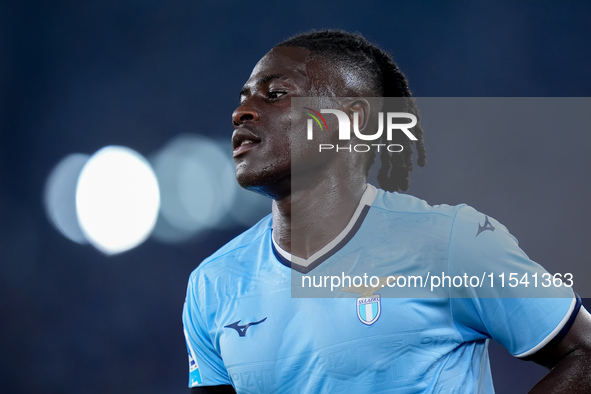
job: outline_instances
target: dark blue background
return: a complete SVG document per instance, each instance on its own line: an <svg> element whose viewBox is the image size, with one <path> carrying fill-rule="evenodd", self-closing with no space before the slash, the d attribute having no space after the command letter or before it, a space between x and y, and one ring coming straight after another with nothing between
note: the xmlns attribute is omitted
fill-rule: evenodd
<svg viewBox="0 0 591 394"><path fill-rule="evenodd" d="M126 145L148 156L178 133L191 132L229 139L232 129L229 117L237 102L238 92L256 62L273 44L301 30L330 27L359 31L391 52L408 77L415 96L591 96L589 2L426 2L362 1L319 2L157 1L7 1L0 3L0 310L0 390L4 392L95 393L112 392L185 393L188 367L180 317L188 275L201 260L243 229L213 232L180 245L166 245L151 241L121 255L107 257L88 246L79 246L62 237L47 220L41 201L48 172L68 153L91 153L106 145ZM514 185L529 185L527 175L495 189L495 181L508 179L507 165L495 173L494 161L506 159L493 154L482 184L443 182L437 174L437 189L430 189L430 173L445 166L446 154L437 153L437 145L427 145L433 153L411 191L433 203L466 201L510 226L531 256L542 261L554 250L567 249L568 233L590 235L586 228L543 228L530 222L541 215L527 210L532 197ZM551 166L555 170L531 193L536 200L552 190L550 204L569 204L569 192L578 194L575 205L589 198L588 161L584 161L588 130L560 130L550 141L530 133L512 151L514 163L531 162L530 156L560 138L565 156ZM511 359L503 349L493 346L493 371L498 393L525 392L544 372L543 368ZM458 149L454 156L487 143L476 133L471 141L449 145ZM580 244L575 252L585 264L590 260L589 246ZM588 207L577 210L583 224L589 221ZM512 211L523 212L523 222L513 216Z"/></svg>

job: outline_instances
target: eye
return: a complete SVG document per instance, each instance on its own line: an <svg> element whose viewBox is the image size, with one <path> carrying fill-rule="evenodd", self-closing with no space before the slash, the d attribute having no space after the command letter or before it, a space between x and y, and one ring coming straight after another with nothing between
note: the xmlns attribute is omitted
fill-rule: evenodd
<svg viewBox="0 0 591 394"><path fill-rule="evenodd" d="M268 93L268 97L271 101L279 99L281 97L287 93L283 91L269 91Z"/></svg>

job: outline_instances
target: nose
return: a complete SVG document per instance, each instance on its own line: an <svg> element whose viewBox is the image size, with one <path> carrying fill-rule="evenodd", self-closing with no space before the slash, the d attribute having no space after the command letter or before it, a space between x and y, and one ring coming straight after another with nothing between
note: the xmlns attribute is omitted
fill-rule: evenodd
<svg viewBox="0 0 591 394"><path fill-rule="evenodd" d="M248 101L244 101L233 113L232 116L232 120L234 127L239 126L246 122L255 122L259 120L259 113L252 106L248 105Z"/></svg>

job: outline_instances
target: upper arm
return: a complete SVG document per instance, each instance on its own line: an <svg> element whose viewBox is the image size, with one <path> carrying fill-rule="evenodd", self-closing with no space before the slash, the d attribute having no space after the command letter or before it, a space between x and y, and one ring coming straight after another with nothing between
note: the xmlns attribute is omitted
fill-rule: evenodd
<svg viewBox="0 0 591 394"><path fill-rule="evenodd" d="M456 325L465 340L474 340L490 337L505 346L513 356L523 358L530 357L545 346L557 342L552 340L571 328L580 304L580 300L566 283L558 285L546 279L551 275L539 265L531 260L519 247L517 241L501 223L469 207L465 207L457 213L452 234L450 260L450 270L455 275L467 275L485 279L482 286L473 286L459 289L461 297L452 298L452 303Z"/></svg>
<svg viewBox="0 0 591 394"><path fill-rule="evenodd" d="M533 361L548 368L553 368L562 360L569 356L586 355L591 356L591 314L583 307L581 307L572 325L563 338L559 341L554 341L549 343L543 348L527 359ZM591 365L591 362L586 365Z"/></svg>
<svg viewBox="0 0 591 394"><path fill-rule="evenodd" d="M591 392L591 315L582 307L571 328L561 341L557 343L552 342L531 356L530 359L549 368L549 373L532 388L531 393L563 393L574 394Z"/></svg>
<svg viewBox="0 0 591 394"><path fill-rule="evenodd" d="M199 291L199 285L197 275L192 275L189 282L185 304L183 310L183 322L184 332L189 358L189 387L206 386L231 385L231 381L220 353L219 349L215 344L215 337L216 329L214 320L215 310L210 310L204 304L202 295Z"/></svg>

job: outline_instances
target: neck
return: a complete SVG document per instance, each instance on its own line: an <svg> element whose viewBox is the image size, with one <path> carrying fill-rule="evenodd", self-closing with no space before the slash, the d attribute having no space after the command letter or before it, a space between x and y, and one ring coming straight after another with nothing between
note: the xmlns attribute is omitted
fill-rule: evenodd
<svg viewBox="0 0 591 394"><path fill-rule="evenodd" d="M288 197L273 201L273 236L275 241L284 250L296 256L306 259L330 242L346 227L353 215L367 186L365 177L352 178L349 182L344 182L340 179L323 179L312 184L307 183L305 187L293 187Z"/></svg>

